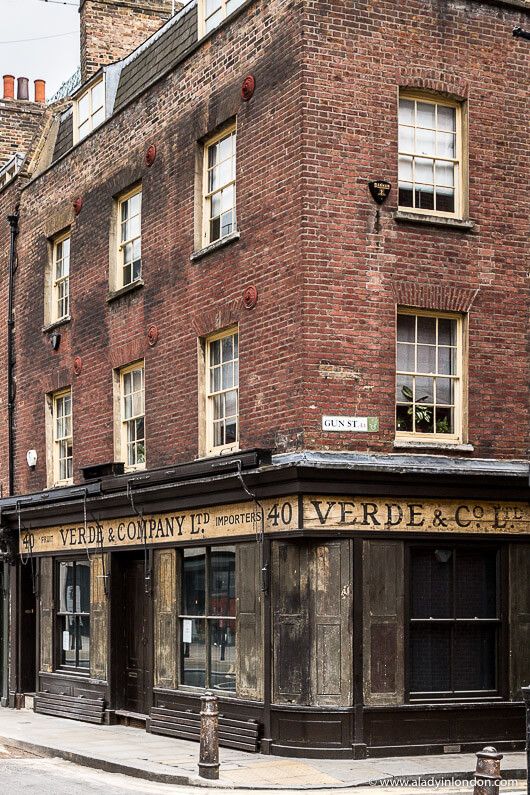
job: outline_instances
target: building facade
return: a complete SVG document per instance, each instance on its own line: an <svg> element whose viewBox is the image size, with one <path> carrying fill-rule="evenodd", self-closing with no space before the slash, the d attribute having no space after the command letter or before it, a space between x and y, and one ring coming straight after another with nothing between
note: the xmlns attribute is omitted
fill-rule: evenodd
<svg viewBox="0 0 530 795"><path fill-rule="evenodd" d="M530 26L528 2L339 3L288 2L190 3L171 15L166 3L115 4L111 16L100 15L94 0L81 6L83 83L70 99L49 107L26 155L26 168L1 190L3 226L2 273L13 273L13 353L4 392L15 396L0 407L10 438L3 467L2 542L10 561L8 706L21 706L30 695L38 712L137 724L155 732L196 737L199 696L208 687L220 695L223 743L266 753L346 757L524 745L524 711L520 687L530 681L530 521L528 471L528 195L528 48L511 30Z"/></svg>

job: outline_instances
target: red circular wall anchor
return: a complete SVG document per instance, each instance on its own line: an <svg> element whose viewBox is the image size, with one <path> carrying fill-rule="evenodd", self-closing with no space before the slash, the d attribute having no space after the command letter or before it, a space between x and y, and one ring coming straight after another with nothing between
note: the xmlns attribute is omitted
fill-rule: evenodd
<svg viewBox="0 0 530 795"><path fill-rule="evenodd" d="M252 97L254 93L256 84L254 76L252 74L248 74L245 78L242 84L241 91L241 96L244 101L249 101Z"/></svg>
<svg viewBox="0 0 530 795"><path fill-rule="evenodd" d="M145 155L145 161L146 165L150 167L154 162L156 158L157 153L157 149L155 144L151 144L147 149Z"/></svg>
<svg viewBox="0 0 530 795"><path fill-rule="evenodd" d="M148 341L150 347L154 347L157 343L159 338L159 331L158 327L154 324L153 324L148 327L147 331L147 335Z"/></svg>
<svg viewBox="0 0 530 795"><path fill-rule="evenodd" d="M82 373L83 364L82 360L80 356L76 356L74 359L73 366L74 372L76 376L78 376Z"/></svg>
<svg viewBox="0 0 530 795"><path fill-rule="evenodd" d="M83 197L79 197L74 200L73 205L74 211L77 216L80 213L83 206Z"/></svg>
<svg viewBox="0 0 530 795"><path fill-rule="evenodd" d="M258 293L257 288L253 285L246 287L243 293L243 304L246 309L249 310L253 309L256 306L258 298Z"/></svg>

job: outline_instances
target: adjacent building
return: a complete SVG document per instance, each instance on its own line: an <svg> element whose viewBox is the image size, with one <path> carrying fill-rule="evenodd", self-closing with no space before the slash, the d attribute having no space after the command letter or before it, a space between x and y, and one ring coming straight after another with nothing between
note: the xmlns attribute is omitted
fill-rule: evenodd
<svg viewBox="0 0 530 795"><path fill-rule="evenodd" d="M346 3L278 0L190 2L173 13L170 2L105 3L84 0L81 4L82 83L72 96L47 106L18 174L0 189L2 284L12 284L12 298L0 287L10 337L0 411L6 436L2 468L1 528L10 581L7 705L97 722L122 722L175 736L198 737L199 696L209 687L220 696L222 743L265 753L343 757L471 749L488 743L505 750L524 745L522 686L530 681L530 569L528 321L528 47L511 29L530 26L530 3L520 0Z"/></svg>

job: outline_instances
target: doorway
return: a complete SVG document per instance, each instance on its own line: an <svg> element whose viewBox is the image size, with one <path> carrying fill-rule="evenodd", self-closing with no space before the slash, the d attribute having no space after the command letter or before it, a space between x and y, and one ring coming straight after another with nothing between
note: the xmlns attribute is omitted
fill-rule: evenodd
<svg viewBox="0 0 530 795"><path fill-rule="evenodd" d="M146 573L144 553L141 551L115 554L114 565L113 609L114 625L115 681L116 709L142 715L148 714L151 706L152 686L150 596L146 591Z"/></svg>

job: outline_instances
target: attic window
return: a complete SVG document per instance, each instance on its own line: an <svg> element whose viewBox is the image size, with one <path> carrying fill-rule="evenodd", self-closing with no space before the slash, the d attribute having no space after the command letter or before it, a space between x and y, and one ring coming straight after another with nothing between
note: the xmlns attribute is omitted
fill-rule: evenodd
<svg viewBox="0 0 530 795"><path fill-rule="evenodd" d="M76 106L77 118L77 140L80 141L105 120L105 91L103 77L101 79L94 83L78 98Z"/></svg>
<svg viewBox="0 0 530 795"><path fill-rule="evenodd" d="M16 153L0 170L0 188L12 180L19 171L25 156L21 153Z"/></svg>
<svg viewBox="0 0 530 795"><path fill-rule="evenodd" d="M239 7L246 0L199 0L200 30L200 36L204 36L217 27Z"/></svg>

